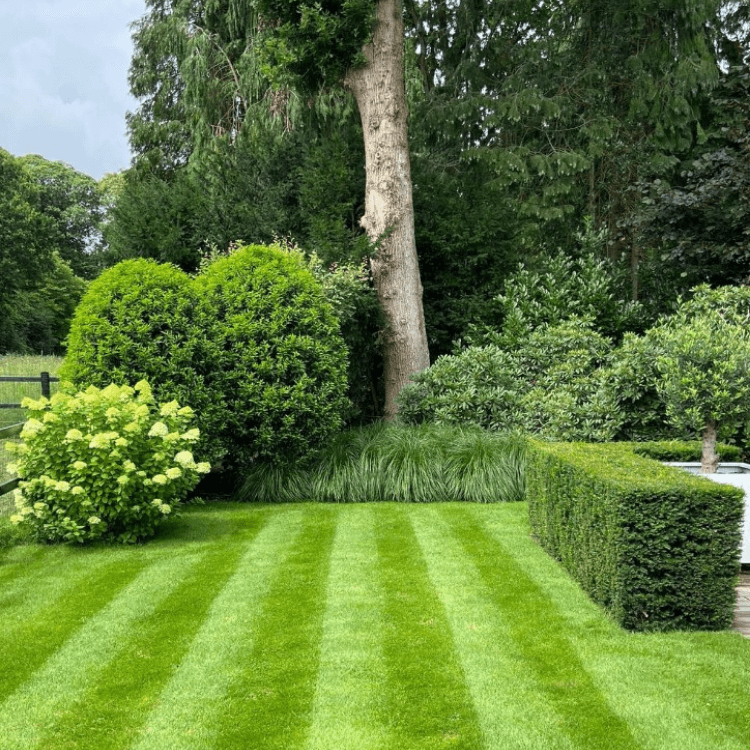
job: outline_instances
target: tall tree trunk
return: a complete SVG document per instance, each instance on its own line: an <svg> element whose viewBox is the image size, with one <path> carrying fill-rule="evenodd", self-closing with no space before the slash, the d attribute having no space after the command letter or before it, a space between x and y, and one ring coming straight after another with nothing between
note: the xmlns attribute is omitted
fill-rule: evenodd
<svg viewBox="0 0 750 750"><path fill-rule="evenodd" d="M363 127L366 163L365 213L360 222L372 241L378 243L378 250L371 262L374 282L387 322L384 340L385 415L390 419L398 410L394 399L412 374L430 366L422 302L422 289L415 243L413 206L407 131L407 113L403 67L403 20L400 0L379 0L373 39L363 50L368 65L349 71L345 81L356 99Z"/></svg>
<svg viewBox="0 0 750 750"><path fill-rule="evenodd" d="M716 473L718 466L718 457L716 453L717 432L716 423L709 421L704 428L703 433L702 456L700 472L706 474Z"/></svg>

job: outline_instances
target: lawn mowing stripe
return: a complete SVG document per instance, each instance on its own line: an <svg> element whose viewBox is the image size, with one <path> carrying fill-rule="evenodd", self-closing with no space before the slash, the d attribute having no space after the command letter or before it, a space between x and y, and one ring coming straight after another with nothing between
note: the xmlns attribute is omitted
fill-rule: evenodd
<svg viewBox="0 0 750 750"><path fill-rule="evenodd" d="M252 649L242 655L241 671L228 690L226 708L217 727L215 749L236 750L240 748L289 750L303 747L309 730L319 664L319 655L328 576L338 510L335 506L306 505L304 527L288 557L279 563L277 574L263 602Z"/></svg>
<svg viewBox="0 0 750 750"><path fill-rule="evenodd" d="M356 505L337 508L338 520L331 559L320 653L320 663L307 750L380 750L389 745L386 728L382 725L385 666L382 650L383 624L383 597L373 564L377 554L374 536L374 526L378 521L378 509L370 505Z"/></svg>
<svg viewBox="0 0 750 750"><path fill-rule="evenodd" d="M19 584L21 580L32 577L36 571L44 570L48 556L48 548L34 544L23 544L0 551L0 594L5 591L6 587Z"/></svg>
<svg viewBox="0 0 750 750"><path fill-rule="evenodd" d="M711 633L634 634L619 629L581 590L577 583L536 545L528 542L529 529L526 505L519 508L498 505L491 514L467 505L467 512L477 518L499 543L513 548L517 561L546 593L566 622L565 629L584 667L630 727L631 731L643 747L659 750L747 750L750 733L750 642L731 632Z"/></svg>
<svg viewBox="0 0 750 750"><path fill-rule="evenodd" d="M409 512L415 506L383 505L378 507L379 517L376 532L378 555L378 575L383 589L386 630L384 645L388 681L386 685L387 714L382 720L390 728L393 739L390 747L400 750L455 748L466 750L483 747L479 723L454 645L444 609L429 577L424 559L409 520Z"/></svg>
<svg viewBox="0 0 750 750"><path fill-rule="evenodd" d="M246 545L234 540L229 543L223 540L210 546L190 568L178 586L143 620L136 622L115 657L99 675L96 682L66 712L41 744L60 750L83 748L94 750L120 750L132 742L149 712L154 708L160 693L187 651L213 600L234 572ZM245 542L252 541L249 534Z"/></svg>
<svg viewBox="0 0 750 750"><path fill-rule="evenodd" d="M601 651L593 644L583 644L579 649L591 674L595 676L599 685L615 701L644 747L651 750L746 750L750 745L750 719L748 715L748 697L746 688L738 688L738 682L750 680L750 656L746 654L733 664L707 664L705 652L701 653L699 634L680 633L672 635L624 633L620 638L601 644ZM726 676L722 671L722 667L729 667Z"/></svg>
<svg viewBox="0 0 750 750"><path fill-rule="evenodd" d="M508 624L515 647L536 679L538 687L554 707L560 723L560 730L568 734L578 750L600 750L602 737L607 737L607 750L642 750L642 746L634 737L627 723L611 706L581 662L576 650L566 636L566 622L545 592L531 579L509 551L490 535L473 514L467 514L461 506L442 506L441 514L452 527L455 536L483 579L489 596Z"/></svg>
<svg viewBox="0 0 750 750"><path fill-rule="evenodd" d="M129 557L111 555L101 558L85 555L80 559L69 558L57 566L52 560L48 573L40 574L41 581L38 586L30 586L34 593L14 607L9 606L4 609L0 621L3 635L0 641L0 702L16 690L81 628L81 624L101 610L117 596L147 564L142 556L135 554Z"/></svg>
<svg viewBox="0 0 750 750"><path fill-rule="evenodd" d="M546 697L539 693L536 680L515 648L509 627L487 594L485 583L452 534L436 506L411 508L410 518L428 567L428 572L445 608L455 644L478 717L486 747L510 750L572 750L573 744L566 734L560 733L555 712Z"/></svg>
<svg viewBox="0 0 750 750"><path fill-rule="evenodd" d="M184 554L161 558L146 568L119 593L109 604L87 620L35 673L0 705L0 734L3 750L29 750L37 745L42 737L55 723L58 717L84 690L110 660L134 623L146 616L171 592L181 579L188 562Z"/></svg>
<svg viewBox="0 0 750 750"><path fill-rule="evenodd" d="M214 746L216 727L226 706L227 694L247 651L252 648L260 612L275 575L282 569L302 530L304 511L301 506L281 506L255 511L268 517L266 524L247 547L231 577L213 602L190 648L160 695L156 706L142 726L137 740L131 747L141 750L205 750Z"/></svg>
<svg viewBox="0 0 750 750"><path fill-rule="evenodd" d="M90 576L92 571L91 557L87 549L66 546L54 548L37 544L16 549L29 553L13 562L7 561L0 564L0 612L8 624L23 619L36 608L48 608L53 601L66 593L68 588L80 588L80 579Z"/></svg>

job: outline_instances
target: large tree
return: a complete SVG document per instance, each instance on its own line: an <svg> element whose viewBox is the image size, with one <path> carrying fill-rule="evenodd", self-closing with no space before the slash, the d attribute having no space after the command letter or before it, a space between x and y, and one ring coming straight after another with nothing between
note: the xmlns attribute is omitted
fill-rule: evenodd
<svg viewBox="0 0 750 750"><path fill-rule="evenodd" d="M103 218L103 209L101 196L96 180L63 162L47 160L37 154L19 157L20 163L34 183L38 209L52 221L47 240L78 277L92 278L99 270L95 252L101 240L100 224Z"/></svg>
<svg viewBox="0 0 750 750"><path fill-rule="evenodd" d="M131 139L139 154L137 163L153 172L156 162L173 169L184 157L197 174L206 175L206 165L229 146L234 150L262 135L264 121L274 120L278 130L293 131L295 111L307 109L302 102L323 101L323 108L341 107L341 99L325 88L343 84L353 93L359 111L364 139L366 184L362 224L372 242L371 263L374 281L387 323L382 334L385 367L386 414L396 413L395 397L412 373L430 365L422 304L422 290L415 244L403 61L403 28L401 3L394 0L343 0L326 4L267 0L189 0L178 7L153 0L150 13L136 25L136 43L151 53L135 55L130 82L136 95L146 95L141 111L130 118Z"/></svg>
<svg viewBox="0 0 750 750"><path fill-rule="evenodd" d="M365 212L360 222L375 247L371 262L373 278L386 322L383 343L386 417L395 415L396 396L412 374L429 366L429 355L422 302L422 287L416 250L403 59L404 39L403 14L400 0L343 0L324 4L303 1L259 0L256 5L263 25L259 49L272 83L309 94L341 81L353 94L360 114L365 150Z"/></svg>

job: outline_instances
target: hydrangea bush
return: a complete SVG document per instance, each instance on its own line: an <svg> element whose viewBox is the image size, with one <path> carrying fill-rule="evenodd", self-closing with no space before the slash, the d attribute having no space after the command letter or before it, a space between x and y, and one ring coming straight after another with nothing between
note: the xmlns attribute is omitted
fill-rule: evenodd
<svg viewBox="0 0 750 750"><path fill-rule="evenodd" d="M112 385L102 389L93 386L74 395L62 390L50 399L25 399L22 404L30 411L21 435L22 443L7 443L6 448L16 456L16 462L7 469L22 478L16 493L17 513L10 520L27 528L37 540L52 542L105 540L132 543L154 536L157 525L177 509L203 473L210 471L209 463L196 463L190 447L199 440L199 429L189 427L194 414L191 408L172 401L160 405L155 402L147 382L141 380L135 387Z"/></svg>

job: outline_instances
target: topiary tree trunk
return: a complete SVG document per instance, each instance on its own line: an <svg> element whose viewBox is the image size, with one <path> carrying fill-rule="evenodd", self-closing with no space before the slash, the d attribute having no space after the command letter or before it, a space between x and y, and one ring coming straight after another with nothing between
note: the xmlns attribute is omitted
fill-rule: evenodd
<svg viewBox="0 0 750 750"><path fill-rule="evenodd" d="M713 421L709 420L703 430L702 436L703 442L702 447L701 470L701 474L709 474L716 473L719 459L716 452L717 436L717 424Z"/></svg>

